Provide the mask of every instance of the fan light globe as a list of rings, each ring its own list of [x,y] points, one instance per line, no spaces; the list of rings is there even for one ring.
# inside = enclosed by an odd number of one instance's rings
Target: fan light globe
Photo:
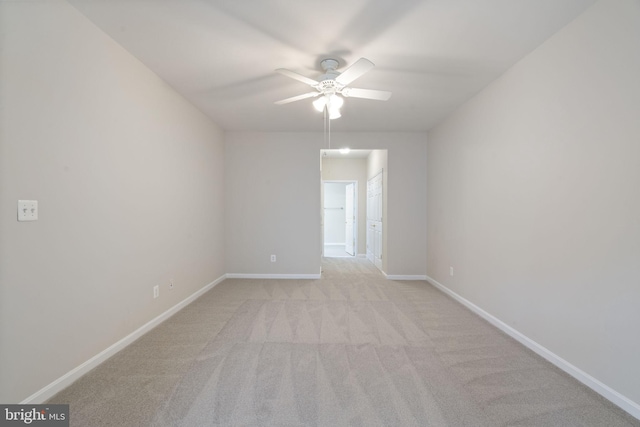
[[[314,107],[318,112],[322,112],[324,110],[325,106],[327,103],[327,98],[324,96],[323,96],[319,98],[312,103]]]
[[[344,101],[343,98],[342,98],[337,95],[334,94],[329,97],[329,102],[330,108],[340,109],[343,105]]]
[[[327,108],[329,115],[329,119],[333,120],[341,117],[340,108],[343,105],[344,101],[342,98],[334,94],[330,95],[325,95],[316,100],[312,103],[314,107],[317,111],[322,112]]]

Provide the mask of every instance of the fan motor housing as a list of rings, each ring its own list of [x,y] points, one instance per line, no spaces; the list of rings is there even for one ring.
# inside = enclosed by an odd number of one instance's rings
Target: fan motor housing
[[[321,61],[320,65],[324,69],[325,73],[319,77],[319,83],[317,87],[319,91],[325,94],[335,93],[341,90],[343,86],[334,80],[341,74],[336,70],[339,65],[338,61],[334,59],[329,58]]]
[[[335,81],[335,77],[340,74],[325,74],[320,77],[320,81],[318,84],[318,89],[323,92],[328,91],[336,91],[342,88],[342,85]]]

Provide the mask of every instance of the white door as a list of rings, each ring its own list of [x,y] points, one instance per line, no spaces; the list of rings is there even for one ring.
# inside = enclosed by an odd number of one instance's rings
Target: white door
[[[325,230],[324,220],[325,222],[324,201],[324,184],[322,180],[320,182],[320,189],[321,199],[320,208],[321,230],[321,260],[324,256]],[[322,176],[322,168],[321,169],[321,178]],[[322,161],[320,165],[322,166]]]
[[[382,271],[382,234],[383,190],[382,171],[367,182],[367,258],[377,266]]]
[[[354,199],[355,195],[354,184],[350,183],[345,186],[345,252],[353,256],[355,255],[355,247],[354,224],[355,218]]]

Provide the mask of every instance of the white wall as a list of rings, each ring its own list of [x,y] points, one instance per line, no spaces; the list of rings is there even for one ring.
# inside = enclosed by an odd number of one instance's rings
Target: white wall
[[[429,133],[428,149],[428,275],[586,373],[635,402],[640,402],[640,341],[637,330],[640,325],[640,63],[640,2],[632,0],[606,0],[598,2]],[[449,266],[454,266],[455,276],[449,277]]]
[[[226,195],[226,212],[227,272],[234,274],[318,274],[320,269],[320,152],[324,139],[321,132],[295,133],[291,132],[226,132],[225,137],[225,179],[228,184]],[[387,273],[397,275],[425,275],[426,239],[415,239],[426,234],[426,133],[332,133],[332,146],[348,146],[353,149],[388,149],[389,191]],[[269,263],[269,254],[278,254],[278,263]]]
[[[0,402],[15,403],[22,401],[223,274],[223,139],[218,127],[64,1],[37,2],[0,2],[1,49],[0,68],[1,97],[0,127]],[[38,222],[16,222],[17,199],[38,199],[40,212]],[[159,299],[152,299],[152,286],[162,285]],[[168,279],[175,279],[176,288],[169,293]]]
[[[358,195],[357,199],[358,207],[358,243],[357,254],[366,255],[366,206],[367,162],[366,158],[334,158],[328,157],[322,159],[322,179],[327,180],[352,180],[358,182]]]

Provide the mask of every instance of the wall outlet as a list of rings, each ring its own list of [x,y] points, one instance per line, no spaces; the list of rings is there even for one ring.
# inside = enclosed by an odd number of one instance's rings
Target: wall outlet
[[[174,286],[174,281],[175,280],[171,279],[170,278],[168,286],[170,290],[173,290]]]
[[[454,276],[454,271],[453,267],[450,267],[450,276],[454,277],[452,276]]]
[[[270,258],[271,263],[272,262],[276,262],[276,255],[274,254],[272,254]]]
[[[154,299],[159,297],[159,286],[157,285],[156,284],[153,288],[153,297]]]

